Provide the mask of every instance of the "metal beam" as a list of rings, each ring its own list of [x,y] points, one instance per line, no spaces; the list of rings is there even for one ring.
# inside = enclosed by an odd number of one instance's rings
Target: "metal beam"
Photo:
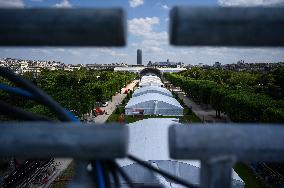
[[[228,158],[225,156],[221,158],[213,158],[210,160],[206,161],[202,161],[201,164],[200,178],[201,186],[203,188],[218,188],[223,187],[230,188],[232,184],[232,168],[234,164],[232,160],[231,160],[229,156]]]
[[[199,159],[205,161],[213,158],[225,156],[230,156],[234,158],[238,161],[247,161],[251,162],[266,161],[284,161],[284,125],[268,125],[244,124],[240,125],[236,124],[211,124],[209,125],[199,124],[189,125],[176,125],[169,127],[169,138],[170,156],[175,159]]]
[[[284,8],[268,7],[270,8],[258,7],[249,8],[237,7],[176,7],[171,10],[170,19],[170,43],[174,45],[183,46],[284,46]]]
[[[128,136],[128,129],[126,126],[118,125],[109,125],[105,126],[101,125],[88,125],[77,123],[53,123],[39,122],[23,123],[16,122],[14,123],[0,123],[0,157],[5,157],[14,156],[26,158],[42,158],[65,157],[75,158],[81,160],[122,158],[127,154]]]
[[[0,46],[124,46],[126,43],[126,19],[123,10],[119,8],[113,9],[93,9],[74,8],[70,9],[0,9]]]

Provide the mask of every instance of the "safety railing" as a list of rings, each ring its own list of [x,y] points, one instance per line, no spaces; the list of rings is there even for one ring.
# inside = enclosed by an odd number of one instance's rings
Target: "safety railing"
[[[194,159],[201,160],[201,173],[200,177],[201,187],[213,188],[224,187],[231,187],[232,177],[232,168],[237,161],[252,162],[283,162],[284,158],[284,129],[283,125],[258,125],[246,124],[242,125],[228,124],[210,124],[210,126],[202,126],[198,125],[186,126],[172,126],[169,130],[169,134],[170,156],[175,159]],[[251,8],[237,7],[176,7],[171,10],[170,27],[170,44],[178,46],[234,46],[271,47],[284,46],[284,9],[275,7],[255,7]]]
[[[169,131],[170,137],[169,141],[171,157],[177,159],[201,159],[201,187],[230,187],[232,166],[237,161],[284,161],[284,126],[238,125],[227,125],[193,126],[172,126]],[[11,156],[40,158],[57,157],[72,157],[79,161],[77,169],[77,175],[74,179],[72,187],[91,187],[95,184],[86,169],[88,160],[122,158],[126,156],[128,132],[124,126],[88,126],[72,123],[64,124],[58,123],[54,124],[39,122],[35,123],[0,123],[0,156]],[[126,22],[122,9],[65,9],[61,10],[47,9],[0,9],[0,46],[122,46],[126,44]],[[284,46],[284,8],[206,8],[176,7],[171,11],[170,38],[170,43],[174,45],[190,46],[194,45],[207,46]]]
[[[0,46],[124,46],[126,43],[126,19],[123,10],[118,8],[116,9],[74,9],[0,9]]]
[[[186,126],[174,125],[169,128],[169,137],[170,157],[176,159],[186,159],[201,160],[201,187],[231,187],[232,175],[232,168],[237,161],[246,162],[284,162],[284,129],[283,125],[273,125],[231,124],[212,124],[205,126],[202,124]]]
[[[22,158],[45,158],[56,157],[60,158],[69,157],[82,160],[106,159],[121,158],[125,157],[127,153],[128,135],[128,130],[126,126],[108,124],[107,126],[97,125],[87,125],[79,123],[66,123],[30,122],[28,123],[1,123],[0,126],[0,157],[5,157],[16,156]]]
[[[87,165],[92,161],[103,159],[108,160],[122,158],[126,157],[128,149],[128,130],[126,126],[110,124],[106,126],[102,125],[89,125],[78,123],[63,123],[33,122],[15,123],[0,123],[0,157],[16,157],[26,159],[35,159],[47,160],[51,158],[73,158],[76,162],[76,174],[73,182],[71,182],[70,187],[94,187],[96,179],[87,171]]]
[[[229,8],[219,7],[176,7],[171,10],[170,29],[170,43],[177,46],[284,46],[284,36],[283,32],[284,26],[284,9],[275,7],[265,8],[255,7],[257,8],[243,8],[239,7],[237,8],[233,7]]]

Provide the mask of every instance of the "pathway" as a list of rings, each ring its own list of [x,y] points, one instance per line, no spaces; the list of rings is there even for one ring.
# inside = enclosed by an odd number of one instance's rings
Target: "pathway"
[[[95,123],[101,124],[105,122],[114,111],[119,104],[121,104],[121,103],[127,95],[128,94],[123,94],[126,89],[134,90],[133,89],[139,80],[134,80],[133,82],[129,84],[124,88],[121,89],[121,93],[119,93],[112,97],[112,101],[108,101],[108,106],[106,107],[101,107],[101,109],[106,111],[107,113],[108,114],[100,115],[94,118],[95,119]]]
[[[122,93],[127,89],[133,90],[138,81],[139,80],[135,80],[129,84],[124,88],[121,89],[122,92],[117,94],[116,95],[112,97],[112,101],[108,101],[108,106],[106,107],[101,107],[101,109],[106,111],[107,113],[108,114],[100,115],[94,118],[96,124],[100,124],[104,123],[113,112],[116,108],[116,106],[120,104],[127,95]],[[56,169],[48,183],[43,186],[45,188],[46,188],[51,186],[53,181],[61,175],[62,173],[69,165],[72,161],[72,159],[55,159],[56,167]]]
[[[179,98],[184,102],[186,106],[190,108],[196,116],[198,116],[201,121],[210,123],[217,122],[230,122],[230,120],[226,115],[222,113],[221,116],[221,118],[216,118],[216,111],[209,106],[210,107],[206,108],[198,104],[188,97],[185,92],[184,92],[177,87],[176,87],[171,84],[170,89],[172,91],[175,93],[177,93]]]

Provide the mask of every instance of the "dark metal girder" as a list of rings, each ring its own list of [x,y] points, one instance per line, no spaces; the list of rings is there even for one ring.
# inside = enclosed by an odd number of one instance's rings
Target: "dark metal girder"
[[[126,43],[126,19],[123,10],[119,8],[109,9],[101,9],[74,8],[70,9],[0,9],[0,46],[124,46]]]
[[[284,46],[284,8],[270,7],[252,7],[248,8],[240,7],[176,7],[171,10],[170,19],[170,42],[172,45],[183,46]]]
[[[0,123],[0,157],[9,157],[11,156],[27,158],[42,158],[68,157],[82,160],[99,159],[105,159],[122,158],[126,156],[128,143],[128,129],[126,126],[118,125],[95,125],[75,123],[58,123],[36,122],[23,123],[16,122],[12,123]]]

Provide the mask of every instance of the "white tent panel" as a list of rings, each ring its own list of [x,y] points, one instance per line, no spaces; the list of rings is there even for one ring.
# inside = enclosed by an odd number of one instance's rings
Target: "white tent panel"
[[[149,76],[142,76],[141,80],[146,79],[156,79],[160,80],[161,79],[157,76],[151,76],[153,75]]]
[[[148,82],[157,82],[162,83],[160,79],[148,78],[146,79],[141,79],[140,83],[141,81],[141,83]]]
[[[131,98],[127,105],[126,104],[125,111],[126,115],[134,115],[138,113],[136,112],[143,112],[144,115],[153,115],[174,116],[182,116],[183,114],[183,108],[176,99],[173,98],[168,96],[156,93],[148,93],[146,94]]]
[[[165,87],[164,86],[164,85],[159,77],[155,76],[143,76],[141,79],[140,84],[139,82],[140,87],[153,86]]]
[[[155,82],[143,82],[145,83],[140,83],[139,86],[142,87],[153,86],[164,87],[164,84],[160,82],[161,83]]]
[[[145,79],[141,79],[141,82],[146,82],[153,81],[160,82],[162,81],[158,78],[149,78]]]
[[[136,89],[132,96],[134,97],[142,95],[148,93],[157,93],[162,94],[167,96],[172,97],[172,93],[168,90],[162,87],[154,86],[146,86],[141,88],[137,90]]]

